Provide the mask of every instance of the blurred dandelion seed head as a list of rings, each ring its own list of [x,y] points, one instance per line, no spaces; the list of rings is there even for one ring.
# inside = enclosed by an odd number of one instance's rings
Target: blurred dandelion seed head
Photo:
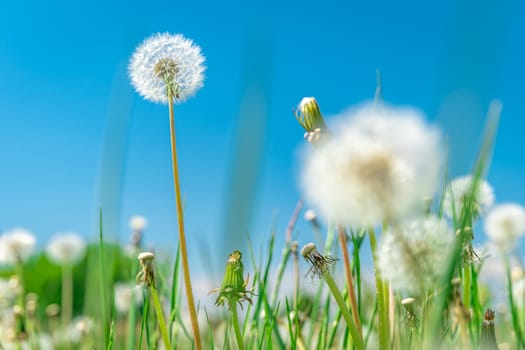
[[[134,52],[129,62],[129,73],[132,85],[141,96],[150,101],[160,103],[168,103],[168,89],[170,90],[176,102],[182,102],[193,96],[203,85],[205,67],[204,63],[205,59],[201,52],[201,48],[193,43],[193,41],[179,34],[174,35],[167,33],[162,34],[158,33],[145,40]]]
[[[130,217],[129,224],[129,226],[132,231],[142,231],[146,228],[148,223],[147,219],[143,216],[137,215]]]
[[[409,221],[397,229],[393,227],[383,233],[378,246],[378,268],[383,278],[391,282],[393,289],[408,292],[412,295],[420,295],[429,289],[436,287],[436,283],[440,280],[452,249],[454,241],[454,235],[452,230],[445,221],[433,216],[425,218],[420,218]]]
[[[324,142],[309,150],[305,157],[301,177],[301,183],[306,199],[316,206],[324,217],[337,223],[361,226],[368,226],[387,220],[402,218],[423,202],[423,198],[434,195],[439,179],[442,160],[439,131],[434,128],[426,125],[421,114],[413,109],[406,109],[366,105],[358,109],[344,114],[344,120]]]
[[[444,197],[443,208],[445,213],[449,218],[453,218],[454,216],[459,219],[464,206],[472,188],[472,176],[468,175],[453,179],[445,192]],[[489,208],[494,204],[494,193],[492,187],[485,181],[481,180],[478,184],[472,205],[473,215],[474,219],[486,213]]]
[[[0,264],[14,264],[18,261],[23,261],[27,260],[35,248],[36,240],[33,234],[29,231],[22,228],[16,228],[7,232],[0,236]]]
[[[46,248],[46,252],[50,260],[60,265],[65,265],[76,264],[84,257],[86,250],[86,242],[79,234],[72,232],[58,234],[51,238]]]
[[[525,209],[520,205],[512,203],[497,205],[488,213],[485,222],[485,232],[492,243],[501,250],[509,250],[515,247],[519,238],[525,234]]]

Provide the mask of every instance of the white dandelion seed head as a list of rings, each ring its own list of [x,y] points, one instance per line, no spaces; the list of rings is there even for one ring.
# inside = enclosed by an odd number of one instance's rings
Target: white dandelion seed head
[[[175,85],[176,95],[175,102],[182,102],[193,96],[203,85],[205,67],[204,64],[205,59],[201,52],[201,48],[194,44],[192,40],[186,38],[180,34],[158,33],[145,40],[134,52],[130,60],[129,67],[129,73],[132,84],[136,91],[147,100],[159,103],[168,103],[166,87],[166,83],[156,72],[157,66],[161,61],[172,65],[172,80]]]
[[[525,209],[520,205],[512,203],[497,205],[487,214],[484,225],[486,234],[493,244],[500,249],[507,250],[514,248],[519,238],[525,234]]]
[[[465,203],[465,201],[471,190],[473,177],[469,175],[453,179],[445,192],[444,197],[443,206],[444,212],[449,218],[453,218],[455,213],[455,217],[459,219]],[[483,215],[494,204],[494,193],[492,188],[485,180],[480,180],[474,198],[473,207],[474,213],[474,218]]]
[[[438,130],[426,125],[421,114],[415,110],[404,108],[365,106],[344,115],[344,121],[331,131],[330,137],[316,147],[310,149],[304,158],[301,183],[305,198],[317,207],[321,215],[340,224],[367,226],[394,218],[401,218],[423,203],[424,198],[434,194],[439,178],[441,164],[443,159],[440,148],[440,136]]]
[[[137,215],[130,217],[129,224],[129,226],[132,231],[142,231],[146,228],[148,223],[147,219],[143,216]]]
[[[46,252],[49,259],[57,264],[62,265],[76,264],[84,257],[86,250],[86,242],[79,234],[72,232],[58,234],[52,237],[46,248]]]
[[[133,284],[125,283],[116,283],[114,287],[114,300],[116,311],[122,314],[126,314],[130,309],[133,304],[140,305],[142,302],[142,292],[141,288]]]
[[[35,236],[29,231],[23,228],[16,228],[7,232],[0,236],[0,264],[14,264],[19,260],[26,261],[33,252],[36,242]]]
[[[407,292],[411,295],[420,295],[429,289],[435,287],[442,277],[443,273],[454,243],[454,234],[447,222],[434,216],[424,218],[414,219],[404,224],[397,229],[393,228],[383,233],[379,243],[377,252],[378,268],[383,278],[391,282],[392,287],[396,290]]]

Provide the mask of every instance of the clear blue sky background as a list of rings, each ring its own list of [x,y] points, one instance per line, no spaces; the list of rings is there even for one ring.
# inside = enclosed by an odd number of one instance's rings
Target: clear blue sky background
[[[263,1],[249,5],[244,2],[107,1],[8,1],[0,4],[0,230],[22,226],[34,231],[42,246],[52,233],[72,229],[92,238],[96,231],[96,212],[101,204],[106,215],[108,236],[128,240],[127,219],[134,214],[144,214],[150,221],[145,240],[169,251],[176,243],[176,221],[170,162],[167,107],[146,102],[133,92],[125,71],[130,54],[143,39],[156,32],[182,33],[200,45],[207,60],[206,84],[196,97],[176,108],[176,115],[183,191],[186,197],[186,220],[191,259],[201,261],[201,254],[222,262],[227,249],[235,248],[237,243],[221,238],[227,229],[234,169],[248,160],[251,171],[245,188],[240,190],[249,200],[240,203],[238,236],[250,231],[256,246],[267,239],[275,211],[277,232],[283,237],[286,223],[300,195],[296,183],[298,167],[297,149],[303,142],[303,131],[295,121],[291,109],[304,96],[316,96],[326,116],[373,97],[376,68],[382,69],[385,99],[392,104],[413,105],[421,109],[449,135],[452,148],[452,173],[458,175],[470,170],[490,99],[501,98],[504,108],[489,180],[495,188],[497,200],[525,203],[525,141],[524,67],[525,3],[520,0],[499,1],[449,0],[431,3],[416,1],[291,1]],[[304,243],[312,237],[307,226],[301,222],[298,239]],[[246,101],[253,101],[253,90],[264,108],[250,109]]]

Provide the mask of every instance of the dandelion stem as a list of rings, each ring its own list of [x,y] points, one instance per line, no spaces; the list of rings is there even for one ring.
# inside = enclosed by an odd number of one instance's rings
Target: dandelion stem
[[[332,293],[335,299],[346,322],[349,330],[351,334],[355,345],[358,350],[362,350],[365,349],[363,341],[359,334],[357,326],[354,320],[350,314],[350,312],[338,287],[329,272],[327,268],[322,274],[322,276]]]
[[[239,325],[238,314],[237,310],[236,305],[230,305],[230,309],[232,314],[232,321],[235,334],[238,347],[239,350],[244,350],[244,345],[241,331]]]
[[[158,320],[159,326],[165,347],[167,349],[172,349],[169,339],[166,325],[162,309],[156,287],[153,285],[151,285],[151,293]]]
[[[174,117],[173,92],[168,88],[168,96],[170,123],[170,135],[172,159],[172,164],[175,194],[176,198],[179,238],[180,249],[182,261],[182,267],[186,294],[187,298],[188,306],[196,349],[201,350],[202,346],[201,345],[200,333],[195,306],[191,282],[188,258],[184,226],[182,202],[180,187],[178,164],[176,146],[176,138]]]
[[[517,339],[516,342],[516,348],[521,348],[525,347],[525,343],[521,329],[520,324],[517,308],[514,301],[512,281],[511,274],[510,262],[508,256],[504,256],[505,262],[506,275],[508,286],[508,297],[509,305],[511,313],[513,327]]]
[[[355,293],[355,291],[350,263],[346,237],[346,233],[343,227],[339,226],[338,230],[339,234],[339,238],[343,255],[343,259],[349,297],[350,302],[350,306],[355,322],[358,332],[362,340],[361,326],[358,308]]]
[[[62,266],[62,294],[61,296],[62,310],[61,314],[63,327],[64,326],[68,325],[72,318],[73,298],[73,281],[72,266],[67,264]]]
[[[383,282],[381,280],[377,266],[377,242],[375,234],[375,231],[372,227],[369,232],[370,245],[374,263],[374,270],[376,289],[376,295],[378,311],[379,329],[379,335],[380,349],[388,349],[388,325],[387,312],[385,303],[384,286]]]

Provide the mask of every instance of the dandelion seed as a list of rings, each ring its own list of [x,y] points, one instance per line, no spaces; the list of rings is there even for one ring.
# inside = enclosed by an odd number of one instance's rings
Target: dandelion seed
[[[301,175],[301,184],[306,198],[319,208],[320,213],[328,219],[344,225],[370,226],[381,222],[401,218],[423,203],[424,198],[433,195],[439,178],[442,157],[440,149],[440,138],[437,130],[426,125],[421,114],[414,110],[385,107],[381,108],[367,105],[348,115],[350,119],[340,125],[319,147],[311,148],[306,156]]]
[[[454,179],[445,192],[443,205],[444,213],[450,218],[455,218],[459,219],[472,189],[473,177],[469,175]],[[485,181],[481,180],[480,181],[473,199],[472,208],[472,217],[475,219],[486,212],[494,203],[494,195],[492,187]]]
[[[50,260],[60,265],[73,265],[77,263],[85,256],[86,248],[86,242],[79,234],[72,232],[56,234],[48,244],[46,248],[46,252]]]
[[[0,264],[13,264],[27,260],[32,253],[36,244],[36,240],[33,234],[28,230],[21,228],[17,228],[3,234],[0,238]]]
[[[382,236],[378,246],[378,266],[382,277],[391,282],[392,287],[397,290],[406,291],[414,295],[420,295],[426,291],[435,287],[437,282],[442,278],[448,258],[453,247],[454,237],[453,232],[446,222],[433,216],[426,218],[417,219],[407,222],[398,229],[392,228],[385,232]]]
[[[179,34],[175,35],[166,33],[155,35],[145,40],[134,52],[129,64],[129,73],[132,84],[138,93],[146,99],[153,102],[168,103],[167,89],[169,89],[175,98],[175,102],[182,102],[195,94],[197,90],[203,86],[205,68],[203,64],[205,60],[201,53],[201,49],[190,40]]]
[[[492,243],[501,250],[506,251],[513,249],[517,243],[518,239],[525,234],[525,209],[519,205],[510,203],[508,204],[502,204],[497,206],[488,213],[485,222],[485,232]]]

